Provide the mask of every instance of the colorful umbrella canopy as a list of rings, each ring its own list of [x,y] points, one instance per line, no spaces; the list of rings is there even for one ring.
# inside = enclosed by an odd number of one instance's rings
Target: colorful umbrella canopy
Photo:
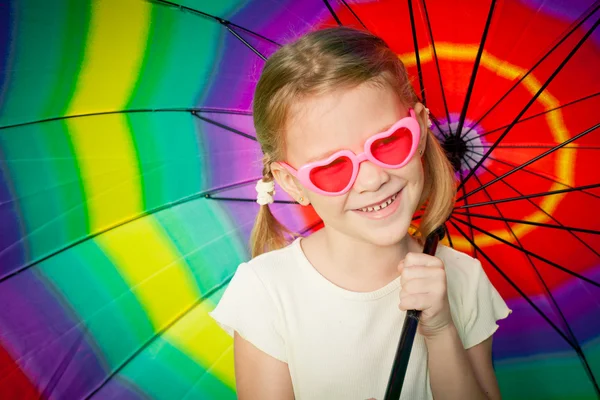
[[[600,397],[600,237],[600,177],[595,163],[599,150],[600,64],[599,3],[587,0],[383,1],[290,0],[156,1],[130,0],[73,1],[0,0],[0,309],[0,398],[154,398],[158,399],[235,398],[232,341],[207,314],[218,301],[239,263],[249,258],[246,244],[257,209],[253,184],[260,176],[260,151],[253,132],[250,110],[253,90],[265,59],[280,46],[312,29],[341,24],[369,30],[383,37],[408,67],[419,95],[434,114],[434,130],[454,164],[461,182],[455,211],[447,226],[446,244],[476,256],[513,311],[495,336],[494,362],[503,396],[508,399],[587,399]],[[305,233],[322,227],[313,210],[297,206],[279,189],[273,212],[293,230]]]

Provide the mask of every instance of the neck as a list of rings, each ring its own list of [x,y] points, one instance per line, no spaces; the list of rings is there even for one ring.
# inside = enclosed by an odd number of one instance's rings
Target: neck
[[[350,278],[357,282],[364,282],[364,287],[379,287],[399,276],[398,266],[409,251],[420,252],[418,243],[407,233],[400,242],[384,246],[380,246],[347,236],[335,231],[323,228],[324,244],[327,251],[328,264],[334,266],[338,273]]]

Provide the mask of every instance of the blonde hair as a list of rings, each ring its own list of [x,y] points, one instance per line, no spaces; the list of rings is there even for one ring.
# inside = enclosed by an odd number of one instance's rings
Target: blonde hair
[[[398,94],[401,101],[409,107],[414,105],[418,100],[403,63],[381,38],[367,32],[345,27],[335,27],[311,32],[294,42],[281,47],[267,60],[255,90],[253,109],[254,124],[263,155],[263,180],[272,182],[271,162],[285,160],[285,129],[292,105],[310,95],[319,95],[343,88],[351,88],[367,82],[382,85],[390,85]],[[417,229],[417,236],[424,237],[446,221],[454,205],[455,183],[453,168],[433,133],[428,129],[427,147],[424,154],[424,175],[425,181],[419,207],[426,206],[420,225]],[[284,247],[294,234],[285,228],[272,214],[267,204],[260,207],[250,239],[251,252],[253,257],[265,252]]]

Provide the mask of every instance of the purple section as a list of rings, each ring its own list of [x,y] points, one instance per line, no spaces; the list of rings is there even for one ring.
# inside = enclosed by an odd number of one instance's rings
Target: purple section
[[[54,398],[66,398],[73,399],[82,398],[107,375],[102,360],[97,357],[93,340],[82,331],[68,305],[52,292],[51,285],[30,269],[0,283],[0,328],[2,345],[31,380],[39,385],[38,390],[47,394]]]
[[[521,0],[521,2],[531,8],[565,21],[570,22],[578,20],[587,10],[591,10],[594,5],[595,7],[594,1],[588,0],[556,0],[552,1],[544,0]],[[596,20],[596,17],[592,17],[585,22],[581,27],[586,31],[590,29]],[[600,32],[597,28],[589,39],[591,39],[598,44],[600,44]]]
[[[514,311],[507,319],[499,322],[500,328],[494,338],[494,354],[497,359],[502,359],[544,353],[554,353],[562,351],[574,351],[563,338],[523,299],[507,300],[508,307]],[[580,345],[598,338],[600,334],[600,302],[600,289],[575,277],[559,288],[553,290],[553,294]],[[596,281],[600,281],[600,266],[596,266],[584,275]],[[531,300],[537,305],[548,302],[546,298],[533,297]],[[563,326],[557,323],[563,332],[567,332]],[[557,321],[558,317],[551,317],[552,321]],[[546,312],[548,307],[539,307]]]
[[[0,147],[0,250],[0,280],[9,273],[24,263],[26,250],[23,244],[19,220],[19,212],[17,205],[13,198],[9,183],[10,178],[7,166],[1,163],[4,158]]]
[[[263,60],[231,34],[225,31],[223,53],[211,87],[206,97],[198,101],[198,105],[204,106],[250,110],[255,86],[264,65]],[[309,29],[312,23],[324,14],[328,12],[322,1],[308,0],[288,3],[284,2],[249,2],[247,6],[228,18],[233,22],[267,37],[281,44],[285,44]],[[243,37],[267,57],[277,48],[265,41],[247,33],[239,32]],[[230,90],[235,87],[235,91]]]

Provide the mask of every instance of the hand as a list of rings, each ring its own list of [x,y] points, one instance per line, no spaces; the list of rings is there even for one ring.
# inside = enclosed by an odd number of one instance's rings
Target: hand
[[[418,328],[418,332],[426,338],[432,338],[453,324],[447,293],[447,284],[444,264],[439,258],[425,254],[409,252],[398,267],[401,277],[401,286],[399,308],[404,311],[413,309],[422,311],[420,317]]]

